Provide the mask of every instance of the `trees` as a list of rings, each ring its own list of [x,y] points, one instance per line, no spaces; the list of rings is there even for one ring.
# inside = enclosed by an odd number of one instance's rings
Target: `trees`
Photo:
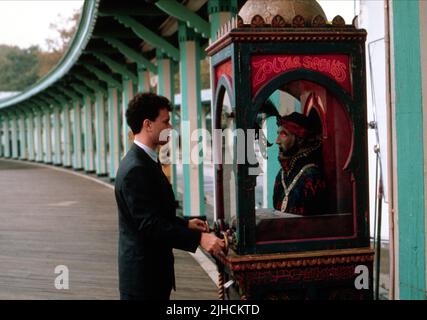
[[[33,46],[27,49],[21,49],[15,46],[0,45],[0,91],[20,91],[24,89],[37,81],[39,77],[38,72],[39,64],[37,55],[40,49],[36,46]]]
[[[46,40],[47,51],[41,51],[38,53],[39,63],[40,67],[39,68],[38,75],[40,78],[44,76],[57,64],[64,54],[68,48],[77,28],[81,13],[79,10],[73,12],[72,16],[67,19],[58,14],[58,21],[50,24],[50,29],[56,33],[56,37],[51,37]]]
[[[32,46],[26,49],[22,49],[16,46],[0,45],[0,91],[21,91],[33,84],[43,77],[51,70],[52,70],[62,57],[70,44],[71,40],[75,33],[80,16],[80,11],[76,11],[67,19],[59,15],[58,22],[52,23],[50,27],[57,35],[46,40],[47,50],[43,50],[38,46]]]

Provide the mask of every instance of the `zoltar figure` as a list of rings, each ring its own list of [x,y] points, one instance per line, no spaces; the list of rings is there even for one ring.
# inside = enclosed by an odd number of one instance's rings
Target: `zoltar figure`
[[[311,129],[316,126],[311,125],[309,118],[297,112],[293,112],[292,114],[278,118],[278,136],[276,142],[279,147],[279,160],[281,167],[276,177],[275,181],[273,199],[274,208],[279,211],[300,215],[315,215],[325,212],[325,194],[326,188],[322,165],[321,141],[321,137]]]

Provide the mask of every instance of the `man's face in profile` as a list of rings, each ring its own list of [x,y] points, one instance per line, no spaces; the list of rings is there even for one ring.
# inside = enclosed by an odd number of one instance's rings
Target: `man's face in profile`
[[[277,136],[276,144],[278,144],[279,148],[279,157],[281,158],[289,156],[293,154],[295,150],[296,146],[296,136],[288,131],[288,130],[281,126],[280,126],[277,131],[278,137]]]
[[[160,109],[158,117],[153,121],[151,122],[153,138],[156,143],[156,144],[163,145],[167,143],[169,138],[169,133],[171,128],[169,112],[166,108],[162,108],[164,109]]]

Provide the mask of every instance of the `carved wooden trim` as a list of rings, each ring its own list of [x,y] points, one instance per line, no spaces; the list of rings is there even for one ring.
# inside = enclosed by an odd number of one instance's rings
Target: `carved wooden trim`
[[[339,15],[337,15],[337,17],[336,15],[332,21],[333,26],[336,26],[341,27],[345,26],[345,20]]]
[[[254,28],[263,27],[265,26],[265,22],[263,18],[259,15],[256,15],[252,18],[251,23],[251,27],[256,27]]]
[[[356,249],[330,250],[310,252],[287,254],[250,255],[242,256],[225,256],[217,257],[218,260],[229,268],[234,272],[257,270],[271,270],[285,268],[324,266],[331,266],[345,264],[357,263],[359,264],[371,262],[374,260],[374,252],[369,248],[358,248]]]
[[[366,39],[366,31],[355,31],[355,29],[344,28],[342,29],[337,27],[330,31],[325,28],[314,30],[295,31],[295,28],[288,30],[280,31],[267,31],[261,30],[254,32],[246,31],[244,27],[230,32],[207,48],[206,51],[209,55],[212,55],[233,42],[278,42],[282,41],[291,42],[305,42],[309,41],[316,42],[322,41],[327,42],[347,41],[354,42],[364,42]]]
[[[318,15],[314,17],[311,23],[313,27],[321,27],[326,26],[326,20],[320,15]]]
[[[287,26],[285,19],[281,16],[279,15],[277,15],[273,17],[271,25],[275,28],[281,28]]]
[[[305,22],[304,18],[300,15],[296,15],[293,19],[292,22],[292,26],[295,27],[301,28],[305,26]]]

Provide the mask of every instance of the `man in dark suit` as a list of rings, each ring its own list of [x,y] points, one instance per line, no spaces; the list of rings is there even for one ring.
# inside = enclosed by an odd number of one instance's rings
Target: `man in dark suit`
[[[160,141],[160,135],[164,136],[164,130],[171,130],[169,113],[171,109],[169,100],[165,98],[152,93],[138,93],[129,103],[126,113],[126,120],[135,137],[134,143],[120,164],[116,177],[115,194],[119,212],[119,287],[121,299],[125,300],[140,299],[153,299],[168,300],[172,289],[175,285],[173,248],[195,252],[199,244],[207,251],[213,253],[220,253],[224,246],[223,240],[210,233],[205,223],[199,219],[192,219],[187,221],[176,216],[176,202],[172,187],[162,171],[155,149],[168,141]]]

